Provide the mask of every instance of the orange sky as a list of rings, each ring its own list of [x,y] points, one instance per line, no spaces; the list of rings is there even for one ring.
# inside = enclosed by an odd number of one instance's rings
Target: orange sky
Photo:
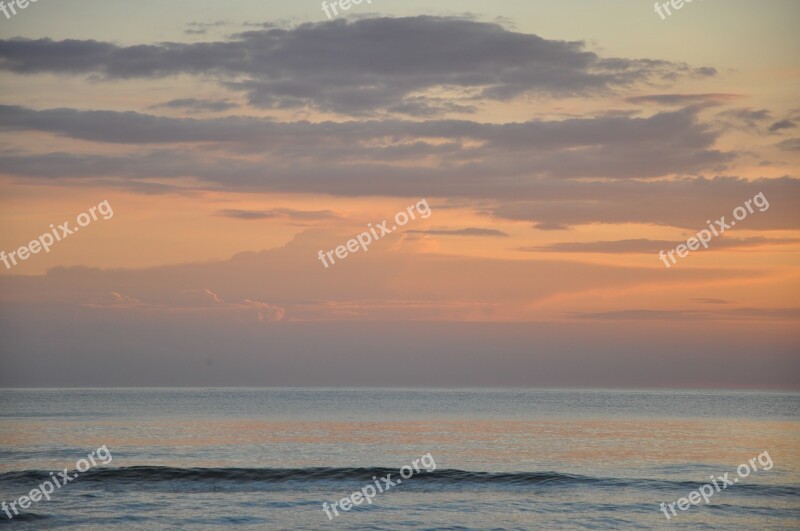
[[[240,384],[370,385],[395,363],[384,339],[373,336],[354,346],[327,327],[336,322],[350,331],[377,321],[416,334],[428,323],[454,324],[433,330],[426,349],[444,372],[408,384],[681,386],[797,387],[800,238],[800,130],[798,36],[784,21],[799,13],[795,4],[775,0],[765,7],[729,7],[729,17],[753,22],[742,31],[768,60],[728,47],[734,36],[706,34],[716,14],[702,3],[661,22],[652,12],[588,7],[569,24],[552,4],[505,2],[463,18],[421,5],[328,22],[293,6],[269,21],[248,1],[219,25],[204,1],[193,16],[166,10],[169,28],[132,30],[123,11],[86,10],[99,24],[53,27],[54,6],[38,5],[2,29],[0,47],[0,249],[9,253],[105,200],[113,207],[113,218],[94,221],[66,239],[12,267],[0,266],[0,328],[6,341],[1,354],[15,369],[0,377],[0,385],[42,385],[57,379],[52,358],[67,352],[94,361],[111,350],[130,371],[124,376],[107,369],[74,377],[82,384],[220,383],[202,372],[180,371],[230,348],[233,368],[219,380],[235,385],[239,374],[266,371]],[[414,221],[326,269],[316,257],[423,199],[431,206],[431,217]],[[667,269],[657,252],[671,250],[761,192],[770,203]],[[359,374],[321,374],[290,361],[294,351],[318,351],[323,366],[344,351],[373,358]],[[663,364],[705,357],[700,374],[645,378]],[[514,360],[504,367],[480,341],[465,346],[463,331],[473,323],[486,323],[485,341]],[[648,350],[647,333],[675,341],[665,352],[633,362],[627,357]],[[762,352],[734,352],[733,331],[762,338]],[[464,355],[475,373],[450,377],[445,368]],[[154,359],[166,363],[164,383],[147,374]],[[508,323],[533,325],[522,350],[524,332],[503,333]],[[579,368],[581,359],[604,367],[594,380]],[[215,331],[220,344],[188,340]],[[551,14],[550,26],[536,15]]]

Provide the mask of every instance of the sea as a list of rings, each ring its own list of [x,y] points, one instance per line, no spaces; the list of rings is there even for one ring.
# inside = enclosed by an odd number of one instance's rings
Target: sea
[[[13,517],[0,511],[0,529],[158,530],[197,529],[400,529],[429,530],[516,529],[800,529],[800,394],[790,392],[663,390],[485,389],[158,388],[152,389],[0,389],[0,499]],[[46,498],[31,501],[31,491],[63,472],[72,477]],[[675,504],[707,485],[708,502]],[[389,487],[366,500],[362,494],[369,485]]]

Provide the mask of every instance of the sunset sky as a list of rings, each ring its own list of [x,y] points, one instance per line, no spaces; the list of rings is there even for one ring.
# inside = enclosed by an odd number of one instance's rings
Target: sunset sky
[[[800,34],[800,2],[697,0],[662,20],[648,1],[372,1],[329,21],[317,2],[41,0],[0,24],[0,249],[8,253],[106,200],[114,216],[98,221],[9,269],[0,262],[0,386],[530,386],[800,388]],[[432,212],[326,269],[317,257],[424,198]],[[657,253],[672,249],[761,192],[770,204],[667,269]]]

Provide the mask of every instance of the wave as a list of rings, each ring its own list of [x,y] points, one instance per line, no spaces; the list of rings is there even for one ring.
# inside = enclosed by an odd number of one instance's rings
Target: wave
[[[391,474],[392,482],[400,478],[398,469],[382,467],[365,467],[257,468],[183,468],[159,466],[133,466],[129,467],[91,469],[83,474],[72,471],[71,475],[78,474],[79,482],[128,483],[186,482],[199,484],[213,482],[284,484],[284,483],[357,482],[370,483],[375,478],[381,478]],[[422,471],[403,481],[407,484],[434,486],[478,487],[482,485],[504,487],[537,486],[548,487],[641,488],[653,490],[693,490],[699,488],[703,483],[667,480],[624,478],[606,478],[551,472],[487,472],[452,469],[438,469],[430,472]],[[742,494],[757,492],[763,495],[790,496],[800,496],[800,486],[786,485],[738,484],[734,490]],[[49,479],[48,471],[28,470],[0,473],[0,483],[20,482],[35,483]]]
[[[399,476],[399,469],[380,467],[360,467],[262,468],[182,468],[159,466],[133,466],[129,467],[92,469],[79,475],[82,479],[100,481],[108,480],[153,481],[198,480],[243,481],[320,481],[369,480],[373,477],[384,477],[391,473],[393,478]],[[508,473],[475,472],[452,469],[436,470],[428,473],[424,469],[412,477],[419,481],[443,481],[451,483],[484,483],[529,484],[595,481],[595,478],[551,472]],[[0,481],[42,480],[48,478],[48,473],[36,470],[1,472]]]

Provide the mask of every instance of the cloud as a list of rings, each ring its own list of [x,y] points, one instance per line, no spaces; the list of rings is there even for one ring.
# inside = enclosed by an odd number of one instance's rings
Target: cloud
[[[245,92],[251,105],[267,108],[312,108],[354,115],[370,114],[387,109],[406,114],[452,110],[451,103],[473,105],[476,99],[507,100],[525,94],[535,93],[558,97],[608,92],[640,83],[668,83],[678,78],[715,75],[715,69],[659,60],[603,57],[586,49],[584,42],[551,40],[535,35],[511,31],[498,24],[453,17],[418,16],[402,18],[372,18],[306,23],[290,28],[265,27],[217,41],[189,43],[164,42],[126,46],[89,40],[13,39],[0,41],[0,69],[21,74],[41,73],[99,75],[110,79],[157,78],[182,74],[216,77],[227,88]],[[446,104],[434,92],[444,90],[452,93]],[[196,34],[206,27],[192,28]]]
[[[720,112],[717,116],[727,120],[733,120],[729,125],[740,128],[743,126],[748,129],[759,129],[761,123],[771,118],[771,113],[766,109],[761,109],[755,110],[748,108],[741,108],[737,109],[732,109]]]
[[[569,230],[571,227],[568,225],[556,222],[551,221],[549,222],[538,222],[534,224],[534,228],[538,230],[549,231],[558,231]]]
[[[563,319],[562,311],[585,309],[586,300],[603,310],[597,287],[614,302],[632,293],[652,293],[653,289],[684,298],[707,292],[709,284],[753,286],[754,293],[767,293],[764,281],[785,290],[797,284],[768,270],[736,269],[735,265],[666,272],[657,266],[641,268],[552,260],[482,258],[412,252],[400,237],[396,245],[377,245],[326,271],[316,258],[317,250],[332,241],[343,241],[326,230],[305,231],[284,247],[239,255],[229,260],[152,267],[105,270],[76,267],[51,269],[47,275],[0,275],[0,336],[7,351],[21,353],[27,360],[0,372],[3,386],[55,386],[67,376],[75,385],[163,386],[289,385],[374,385],[377,374],[384,385],[476,385],[591,384],[636,382],[677,364],[669,353],[683,353],[673,383],[686,385],[684,366],[704,364],[698,380],[707,384],[725,363],[735,365],[741,385],[762,380],[764,367],[790,385],[796,368],[796,321],[787,320],[763,335],[738,319],[701,315],[683,321],[631,320]],[[143,307],[92,306],[90,302],[113,291],[141,302]],[[641,344],[648,344],[652,362],[618,380],[597,379],[599,374],[618,377],[642,351]],[[584,380],[561,380],[578,368]],[[214,375],[209,377],[208,358],[214,358]],[[430,379],[418,381],[421,366]],[[535,382],[524,378],[548,372]],[[763,310],[758,323],[770,324]],[[531,358],[531,344],[538,345],[537,355]],[[59,349],[53,349],[53,337],[57,337]]]
[[[760,192],[783,205],[764,214],[747,217],[748,230],[797,229],[795,213],[800,207],[800,182],[797,178],[745,179],[731,176],[655,179],[678,171],[701,172],[734,156],[709,148],[717,139],[705,124],[698,123],[694,112],[686,109],[639,118],[621,116],[492,124],[461,120],[404,121],[300,122],[285,123],[256,118],[172,118],[130,113],[60,109],[37,111],[14,106],[0,106],[0,129],[10,132],[34,130],[80,139],[131,145],[130,153],[100,154],[57,152],[34,154],[7,151],[0,154],[0,173],[22,180],[59,180],[64,184],[125,188],[148,193],[175,191],[181,186],[194,190],[328,194],[343,197],[384,196],[448,197],[482,202],[481,210],[504,220],[527,221],[540,230],[563,230],[576,225],[595,223],[648,223],[700,230],[703,220],[721,216]],[[270,215],[252,211],[227,215],[251,218]],[[603,177],[607,180],[577,181],[577,176]],[[209,142],[217,149],[195,148],[198,142]]]
[[[454,236],[468,236],[491,237],[508,237],[507,233],[495,229],[475,228],[465,228],[463,229],[455,229],[451,230],[441,229],[419,230],[409,230],[405,233],[419,234]]]
[[[544,246],[534,247],[524,247],[519,250],[531,252],[591,253],[619,254],[636,253],[657,253],[662,250],[672,249],[682,242],[666,240],[631,239],[626,240],[579,242],[567,242],[555,243]],[[768,245],[781,244],[791,244],[800,242],[799,238],[778,238],[758,237],[740,238],[724,237],[715,240],[709,245],[709,249],[730,249],[749,248]]]
[[[181,99],[175,99],[159,104],[152,106],[152,108],[159,108],[182,109],[198,112],[220,112],[232,109],[237,107],[237,105],[226,100],[211,100],[192,98],[183,98]]]
[[[792,177],[749,179],[726,176],[655,180],[623,180],[584,182],[578,180],[537,178],[524,168],[514,171],[504,167],[502,157],[478,165],[434,168],[372,164],[295,163],[284,167],[277,163],[268,167],[262,162],[179,149],[121,155],[86,155],[70,153],[53,153],[41,155],[0,154],[0,173],[19,178],[60,180],[64,184],[126,188],[145,193],[158,193],[202,189],[260,192],[300,193],[321,193],[344,197],[383,196],[418,196],[434,198],[459,198],[463,205],[478,204],[481,212],[500,219],[529,222],[540,230],[564,230],[574,226],[595,223],[643,223],[685,228],[695,231],[704,228],[703,221],[725,215],[729,218],[733,208],[760,192],[780,207],[746,218],[748,230],[797,229],[796,213],[800,208],[800,180]],[[275,209],[226,212],[230,217],[268,217]],[[183,177],[194,178],[188,187]],[[511,180],[510,174],[521,178]]]
[[[226,316],[241,320],[254,320],[258,322],[276,322],[284,319],[286,312],[282,307],[246,298],[238,302],[226,302],[215,292],[207,288],[200,289],[186,289],[180,292],[172,291],[170,301],[156,300],[145,301],[141,299],[127,296],[114,291],[102,295],[81,305],[86,308],[107,311],[135,311],[138,315],[147,314],[163,315],[188,314],[200,317],[208,315]]]
[[[230,23],[226,21],[221,20],[213,22],[191,22],[185,25],[188,27],[183,31],[188,35],[204,35],[208,33],[211,29],[225,26]]]
[[[781,202],[782,207],[762,212],[757,210],[743,221],[741,226],[751,230],[798,229],[796,212],[800,210],[800,180],[791,177],[748,179],[729,177],[715,177],[649,182],[634,181],[581,183],[561,182],[538,183],[537,198],[530,200],[508,200],[490,209],[490,214],[501,219],[530,222],[538,228],[542,225],[558,227],[567,227],[596,223],[617,224],[634,223],[678,227],[696,232],[706,227],[703,221],[724,216],[730,221],[733,209],[759,193],[764,193],[768,200]],[[527,193],[519,190],[518,198]]]
[[[485,321],[535,321],[541,314],[532,313],[530,305],[590,291],[601,285],[608,290],[629,290],[656,284],[666,289],[683,287],[687,282],[705,283],[763,278],[762,274],[748,270],[709,268],[680,270],[666,276],[659,264],[644,268],[590,264],[565,260],[481,258],[427,253],[413,240],[397,238],[394,245],[375,245],[366,253],[359,253],[327,270],[317,258],[319,249],[329,248],[331,242],[343,241],[339,234],[325,229],[304,230],[283,247],[257,252],[242,253],[226,260],[137,269],[104,270],[76,267],[51,269],[42,277],[0,276],[0,302],[5,305],[21,301],[44,305],[55,300],[71,309],[92,310],[91,318],[122,320],[127,315],[152,322],[218,320],[256,324],[271,320],[296,321],[364,318],[365,314],[376,320]],[[114,291],[139,303],[122,305],[107,296]],[[513,280],[527,278],[522,284]]]
[[[733,302],[727,300],[715,298],[695,298],[694,301],[699,302],[706,304],[723,305],[727,304],[731,304]]]
[[[155,154],[136,150],[131,155],[9,154],[0,157],[0,170],[10,174],[46,176],[89,176],[135,173],[142,177],[188,176],[213,182],[214,187],[260,182],[264,188],[306,188],[312,192],[349,194],[353,187],[366,194],[383,184],[416,186],[435,177],[442,183],[447,176],[461,181],[494,179],[516,185],[510,177],[641,179],[700,172],[720,167],[734,159],[736,154],[713,148],[719,134],[696,118],[697,110],[689,108],[642,117],[611,115],[560,120],[534,120],[499,124],[460,120],[376,120],[333,122],[281,122],[255,117],[176,118],[128,112],[63,109],[34,110],[17,106],[0,105],[0,131],[38,131],[92,142],[151,146],[182,144],[183,153],[173,148]],[[210,143],[215,149],[195,149],[197,143]]]
[[[241,307],[248,309],[252,309],[255,313],[259,322],[271,322],[282,321],[286,314],[285,309],[281,307],[262,302],[246,299],[241,303]]]
[[[744,321],[757,320],[771,320],[794,321],[800,318],[800,308],[739,308],[731,309],[707,311],[687,310],[659,310],[637,309],[603,312],[575,312],[568,315],[580,319],[609,321],[672,320],[740,320]]]
[[[339,218],[339,216],[330,210],[310,211],[304,211],[285,208],[278,208],[270,210],[252,210],[226,209],[219,212],[220,215],[236,219],[247,220],[256,220],[280,218],[287,218],[301,220],[314,220]]]
[[[184,293],[191,297],[188,301],[202,304],[205,303],[221,304],[225,302],[215,293],[207,288],[199,290],[184,290]]]
[[[800,138],[795,138],[791,139],[787,139],[777,144],[778,148],[784,151],[800,151]]]
[[[720,104],[741,99],[743,95],[724,93],[702,93],[698,94],[660,94],[636,96],[626,98],[627,102],[639,104],[641,103],[648,104],[652,104],[678,106],[683,106],[697,104]]]
[[[135,307],[140,307],[143,305],[142,301],[134,297],[127,296],[115,291],[111,291],[102,295],[103,296],[97,298],[92,304],[98,307],[128,308]]]
[[[775,133],[782,130],[796,128],[797,126],[795,123],[789,120],[782,120],[772,124],[769,128],[770,133]]]
[[[255,220],[270,219],[278,217],[280,215],[273,211],[256,211],[232,209],[226,209],[219,212],[220,215],[236,219],[247,220]]]

